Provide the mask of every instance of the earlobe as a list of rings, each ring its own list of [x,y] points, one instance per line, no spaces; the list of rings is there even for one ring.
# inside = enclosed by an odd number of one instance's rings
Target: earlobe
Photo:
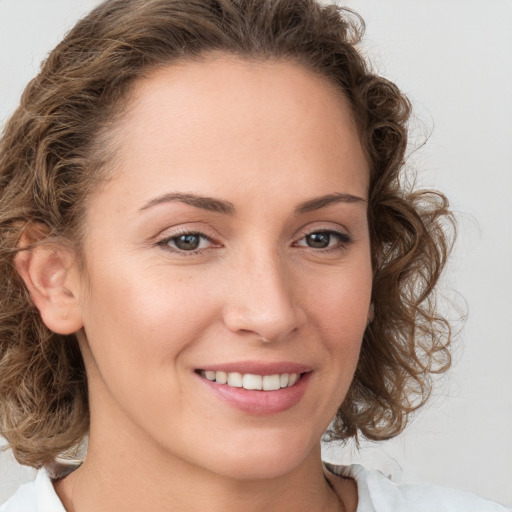
[[[81,313],[77,296],[78,288],[78,276],[74,264],[73,255],[68,251],[53,244],[43,244],[21,251],[16,256],[14,262],[17,270],[26,285],[34,303],[38,309],[45,324],[50,330],[59,334],[72,334],[83,327]]]

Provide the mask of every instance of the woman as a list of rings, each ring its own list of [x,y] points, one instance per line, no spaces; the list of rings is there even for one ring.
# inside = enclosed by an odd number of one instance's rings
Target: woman
[[[443,227],[452,220],[443,195],[408,191],[400,185],[410,104],[392,83],[371,74],[354,47],[362,32],[361,21],[349,12],[312,1],[109,0],[80,22],[52,53],[7,126],[0,148],[2,252],[2,295],[0,405],[1,431],[19,461],[42,469],[34,483],[21,488],[0,510],[108,511],[113,510],[329,510],[505,510],[498,505],[464,493],[423,486],[396,488],[383,477],[359,467],[323,466],[319,441],[331,422],[331,438],[387,439],[404,429],[408,415],[424,403],[430,390],[430,375],[448,368],[449,325],[434,308],[433,291],[450,248]],[[88,434],[87,457],[79,467],[54,464],[59,455],[74,448]]]

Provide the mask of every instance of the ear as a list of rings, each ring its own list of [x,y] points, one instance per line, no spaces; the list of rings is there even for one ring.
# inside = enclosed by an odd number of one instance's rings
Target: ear
[[[73,254],[63,248],[53,244],[44,243],[18,252],[14,259],[15,267],[28,288],[33,301],[38,309],[45,324],[50,330],[56,333],[65,335],[75,333],[83,327],[81,312],[79,305],[78,296],[80,281]]]

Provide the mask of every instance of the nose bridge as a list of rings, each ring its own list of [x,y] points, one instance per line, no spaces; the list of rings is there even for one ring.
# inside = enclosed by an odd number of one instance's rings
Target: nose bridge
[[[229,330],[251,332],[266,341],[276,341],[284,337],[295,329],[300,324],[300,313],[299,306],[296,300],[294,287],[289,270],[277,251],[259,247],[251,248],[241,254],[234,277],[230,285],[229,299],[226,305],[224,320]]]

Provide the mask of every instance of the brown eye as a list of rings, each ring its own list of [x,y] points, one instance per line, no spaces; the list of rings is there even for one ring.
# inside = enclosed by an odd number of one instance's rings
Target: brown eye
[[[305,237],[308,246],[314,248],[325,248],[329,246],[332,238],[332,233],[328,232],[315,232]]]
[[[193,254],[207,249],[211,247],[213,243],[209,237],[201,233],[189,232],[165,238],[160,241],[156,244],[163,247],[167,250],[170,250],[171,252],[184,254],[189,253]]]
[[[319,231],[312,232],[306,235],[297,242],[295,246],[306,247],[319,250],[325,249],[329,250],[342,249],[346,248],[352,241],[352,238],[348,234],[341,232],[331,230]]]
[[[168,236],[157,241],[156,245],[167,251],[180,256],[192,256],[204,254],[215,248],[222,248],[222,244],[220,244],[208,236],[201,232],[178,230]]]
[[[196,250],[199,248],[201,241],[201,236],[197,234],[185,234],[171,239],[176,247],[181,250],[187,251],[191,251]]]

